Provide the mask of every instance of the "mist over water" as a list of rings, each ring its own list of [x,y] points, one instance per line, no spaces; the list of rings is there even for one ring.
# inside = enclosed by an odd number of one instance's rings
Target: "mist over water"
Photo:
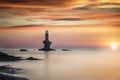
[[[14,66],[12,67],[16,67],[24,69],[21,74],[15,74],[18,76],[27,78],[31,80],[119,80],[120,78],[120,51],[118,50],[91,50],[81,49],[79,50],[75,49],[71,49],[71,51],[64,51],[60,50],[48,52],[34,50],[30,48],[28,52],[20,52],[19,50],[15,49],[13,50],[5,50],[6,53],[17,56],[28,57],[33,57],[43,59],[45,60],[33,61],[25,61],[13,62],[5,63],[3,64],[8,64]]]

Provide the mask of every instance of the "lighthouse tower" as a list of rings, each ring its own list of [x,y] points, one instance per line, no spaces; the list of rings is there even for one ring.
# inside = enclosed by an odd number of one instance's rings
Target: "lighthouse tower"
[[[49,34],[48,30],[46,30],[45,35],[45,40],[43,42],[44,46],[45,47],[39,50],[41,50],[48,51],[53,50],[55,49],[51,49],[50,46],[52,43],[53,42],[49,41]]]

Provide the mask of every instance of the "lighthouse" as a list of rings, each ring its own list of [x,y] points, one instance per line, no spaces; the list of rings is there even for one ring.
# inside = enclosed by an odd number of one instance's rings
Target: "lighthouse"
[[[51,51],[49,50],[53,50],[55,49],[51,49],[50,46],[52,43],[53,42],[49,41],[49,33],[47,29],[45,32],[45,40],[43,41],[44,47],[44,48],[38,50]]]

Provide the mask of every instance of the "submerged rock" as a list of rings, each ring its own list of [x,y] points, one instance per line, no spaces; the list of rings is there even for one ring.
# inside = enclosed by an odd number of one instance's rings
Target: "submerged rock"
[[[68,49],[62,49],[62,51],[71,51]]]
[[[30,58],[26,58],[26,60],[43,60],[41,59],[34,58],[32,57],[28,57]]]
[[[20,49],[20,51],[29,51],[26,49]]]

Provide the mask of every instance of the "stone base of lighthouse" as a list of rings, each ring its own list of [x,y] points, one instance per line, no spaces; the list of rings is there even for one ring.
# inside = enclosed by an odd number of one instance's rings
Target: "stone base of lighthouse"
[[[45,40],[43,41],[44,45],[44,48],[38,50],[50,51],[52,51],[56,49],[51,49],[50,46],[52,43],[51,41]]]
[[[50,49],[52,48],[48,49],[43,48],[38,50],[49,51],[55,51],[55,49]]]

